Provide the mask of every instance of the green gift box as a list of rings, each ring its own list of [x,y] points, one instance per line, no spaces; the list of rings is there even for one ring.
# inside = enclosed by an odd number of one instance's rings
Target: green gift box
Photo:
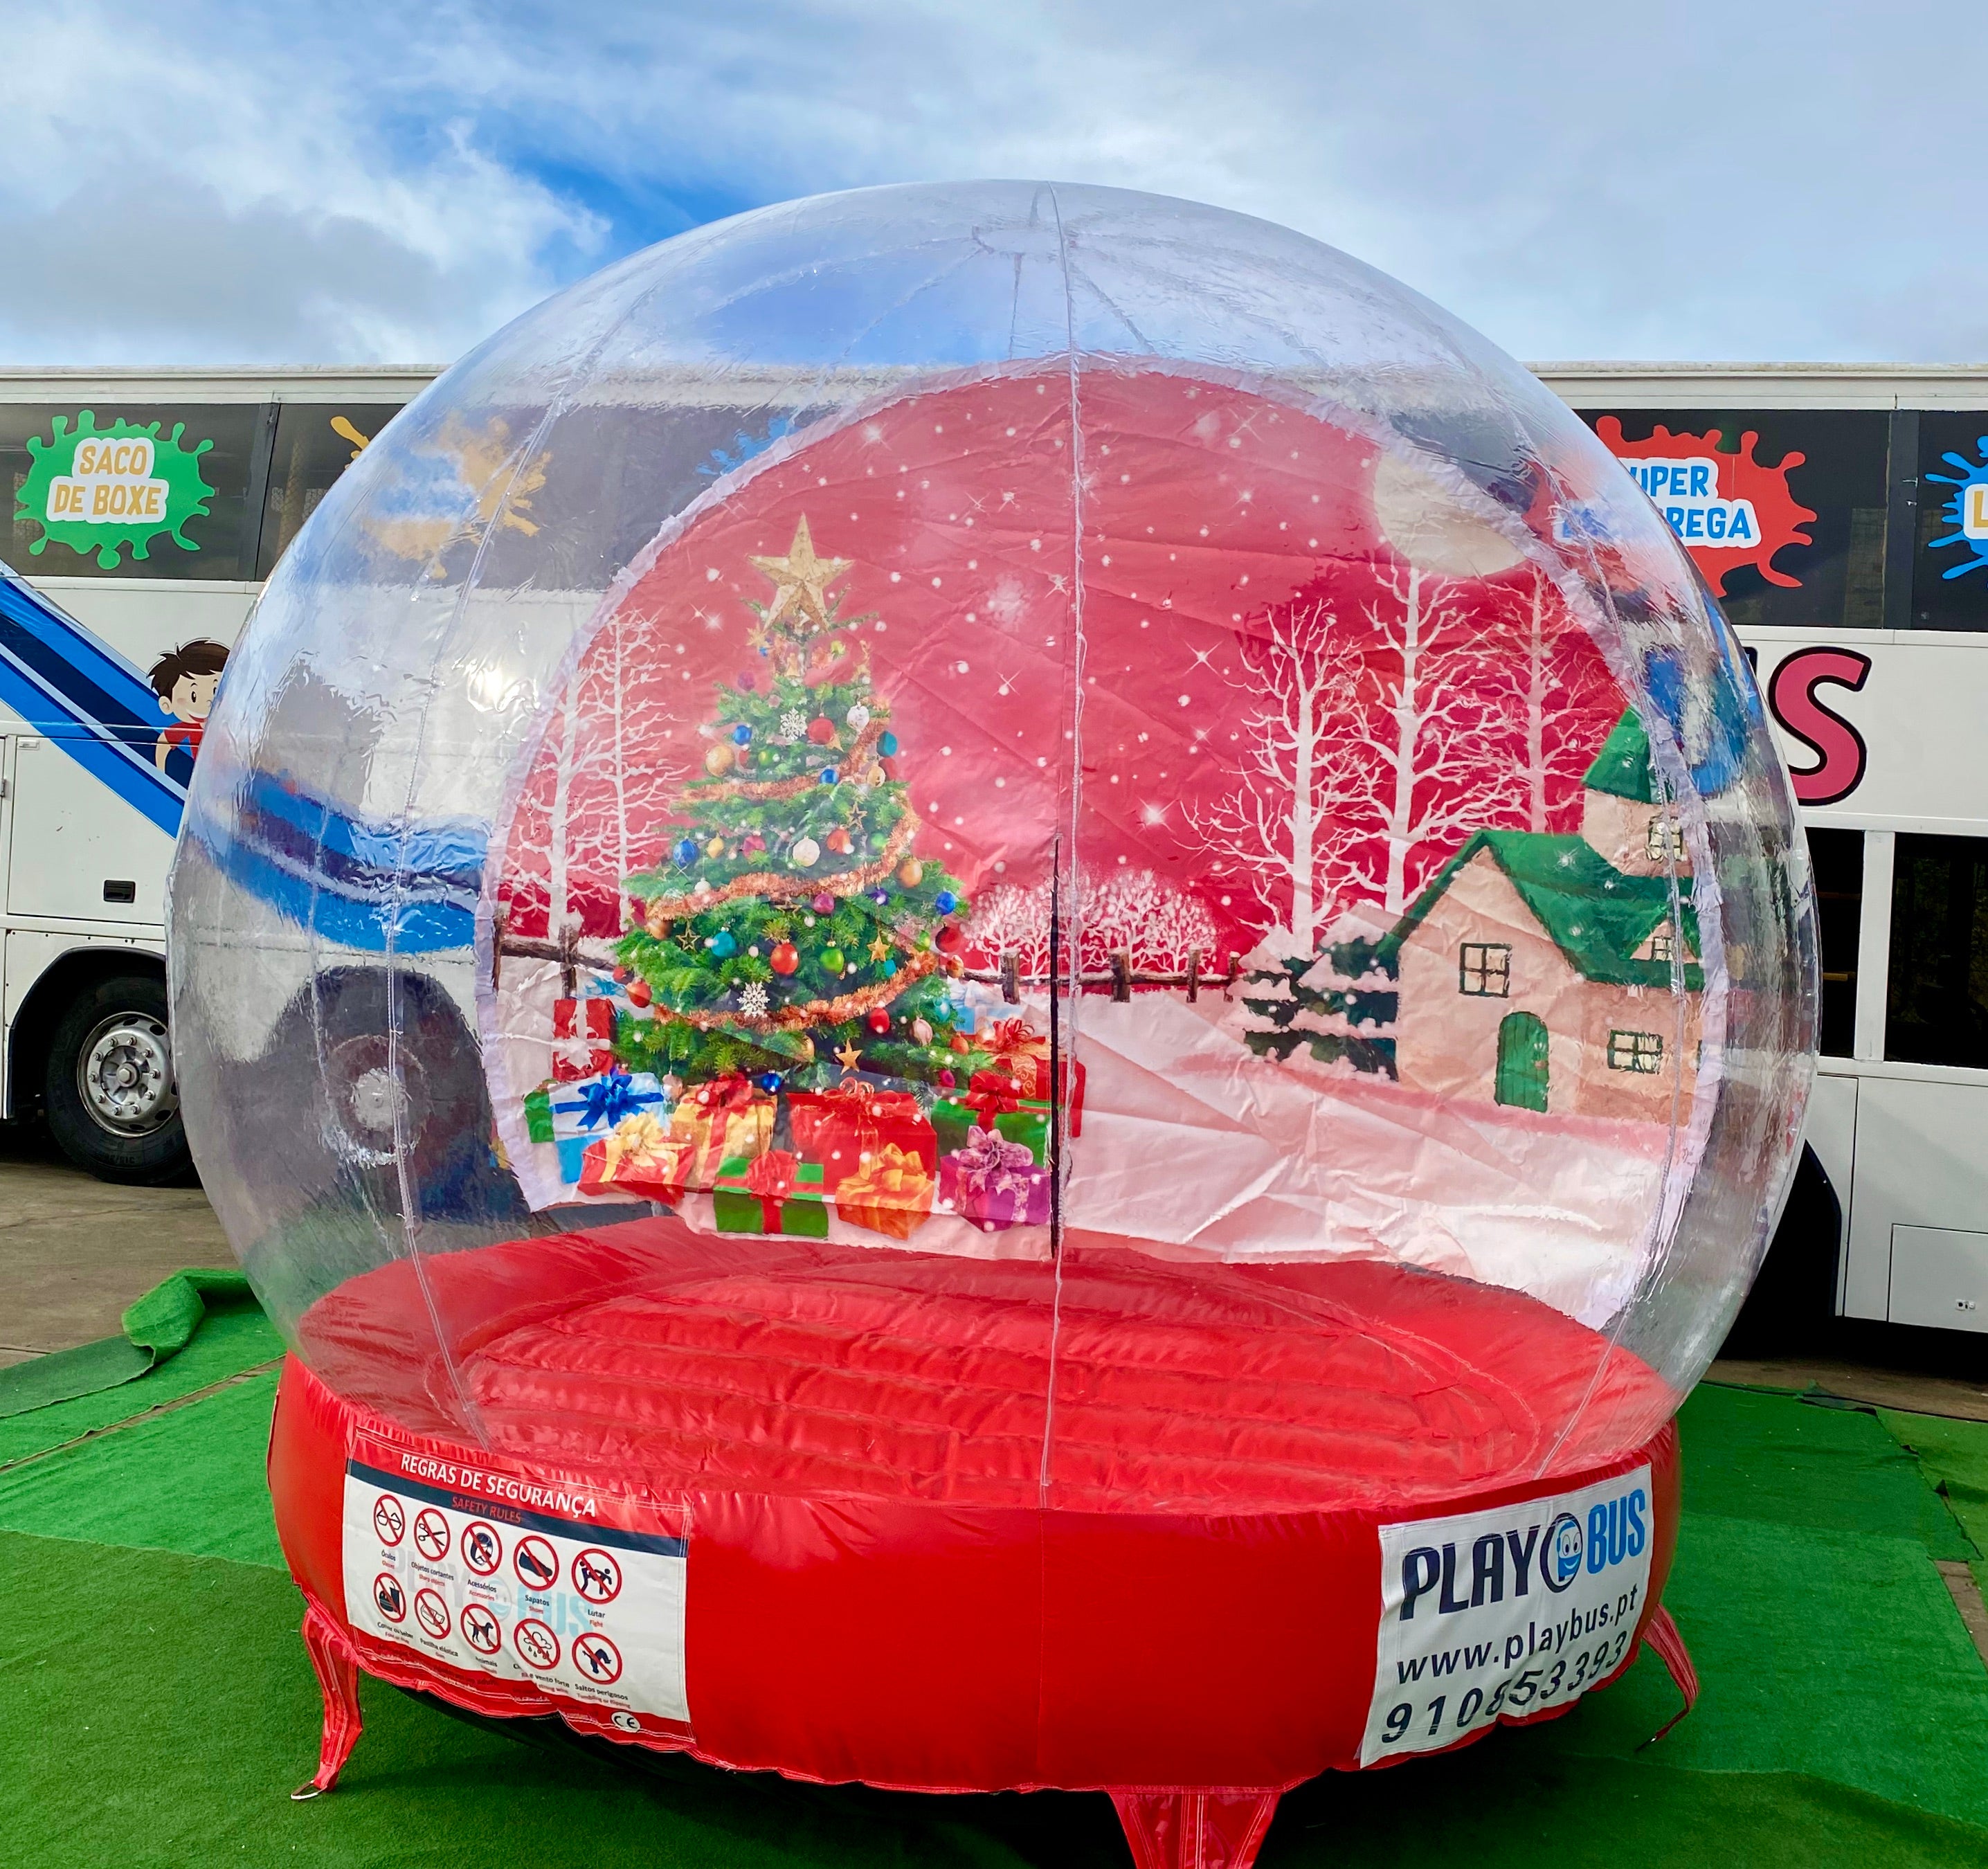
[[[528,1093],[523,1100],[528,1139],[534,1144],[551,1144],[556,1140],[550,1107],[551,1083],[549,1079]]]
[[[1028,1147],[1036,1166],[1046,1166],[1050,1105],[1045,1102],[1024,1100],[1018,1110],[996,1114],[993,1127],[1002,1137]],[[935,1102],[931,1114],[941,1158],[966,1148],[978,1122],[978,1112],[952,1098]]]
[[[828,1237],[828,1215],[821,1164],[800,1162],[781,1151],[757,1158],[733,1157],[722,1163],[713,1188],[715,1223],[719,1232],[771,1234],[820,1239]],[[782,1195],[761,1195],[749,1186],[749,1178],[756,1174],[762,1178],[784,1168],[792,1179]]]

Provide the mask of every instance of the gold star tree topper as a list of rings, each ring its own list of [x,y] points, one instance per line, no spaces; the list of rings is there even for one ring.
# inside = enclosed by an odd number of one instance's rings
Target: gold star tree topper
[[[793,608],[802,627],[793,633],[804,637],[816,630],[839,627],[832,616],[827,589],[850,568],[853,560],[816,556],[807,522],[804,515],[800,519],[788,553],[783,557],[753,555],[749,562],[776,585],[774,599],[761,613],[762,623],[770,628]]]

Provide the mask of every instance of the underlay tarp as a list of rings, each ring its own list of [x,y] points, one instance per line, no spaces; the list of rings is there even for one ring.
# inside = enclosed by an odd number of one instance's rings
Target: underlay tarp
[[[49,1354],[0,1370],[0,1463],[15,1456],[5,1429],[21,1417],[105,1394],[157,1371],[198,1341],[211,1345],[218,1334],[236,1349],[264,1345],[259,1362],[280,1354],[282,1343],[261,1313],[245,1276],[238,1271],[192,1268],[178,1272],[142,1296],[123,1314],[123,1335]],[[122,1397],[103,1402],[91,1425],[128,1418],[134,1411]],[[52,1445],[44,1424],[38,1422],[25,1433],[35,1445]],[[142,1408],[167,1398],[158,1389],[147,1389]],[[238,1326],[233,1332],[220,1329],[225,1321]]]
[[[270,1385],[259,1377],[0,1477],[0,1836],[36,1837],[38,1863],[435,1864],[1122,1864],[1117,1822],[1101,1797],[930,1798],[807,1786],[664,1759],[647,1774],[610,1771],[561,1749],[524,1749],[370,1682],[362,1689],[369,1726],[336,1795],[294,1806],[284,1795],[314,1764],[319,1703],[295,1631],[301,1604],[276,1560],[260,1469]],[[1932,1560],[1974,1550],[1915,1465],[1875,1418],[1736,1391],[1702,1388],[1683,1412],[1687,1506],[1669,1600],[1692,1647],[1705,1686],[1697,1712],[1658,1746],[1638,1749],[1677,1702],[1652,1658],[1566,1719],[1384,1773],[1328,1777],[1286,1796],[1261,1859],[1264,1864],[1668,1865],[1733,1861],[1865,1868],[1988,1861],[1988,1680]],[[1916,1448],[1925,1417],[1891,1424]]]

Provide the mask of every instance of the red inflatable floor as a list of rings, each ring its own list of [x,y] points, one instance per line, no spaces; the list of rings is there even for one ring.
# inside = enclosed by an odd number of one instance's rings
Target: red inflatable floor
[[[318,1303],[302,1325],[311,1364],[331,1387],[423,1431],[464,1435],[521,1457],[599,1470],[662,1493],[712,1489],[1025,1506],[1049,1501],[1073,1509],[1226,1511],[1411,1506],[1547,1473],[1580,1472],[1654,1432],[1675,1402],[1646,1365],[1526,1296],[1373,1262],[1259,1267],[1174,1264],[1073,1237],[1060,1266],[698,1233],[662,1218],[426,1260],[424,1297],[405,1263],[354,1279]],[[434,1350],[431,1303],[451,1340],[454,1369]]]

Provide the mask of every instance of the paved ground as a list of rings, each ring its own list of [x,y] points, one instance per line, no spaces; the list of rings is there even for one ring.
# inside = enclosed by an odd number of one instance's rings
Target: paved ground
[[[117,1333],[124,1307],[161,1279],[182,1266],[232,1266],[236,1262],[201,1188],[130,1188],[100,1182],[69,1164],[37,1127],[0,1124],[0,1365]]]

